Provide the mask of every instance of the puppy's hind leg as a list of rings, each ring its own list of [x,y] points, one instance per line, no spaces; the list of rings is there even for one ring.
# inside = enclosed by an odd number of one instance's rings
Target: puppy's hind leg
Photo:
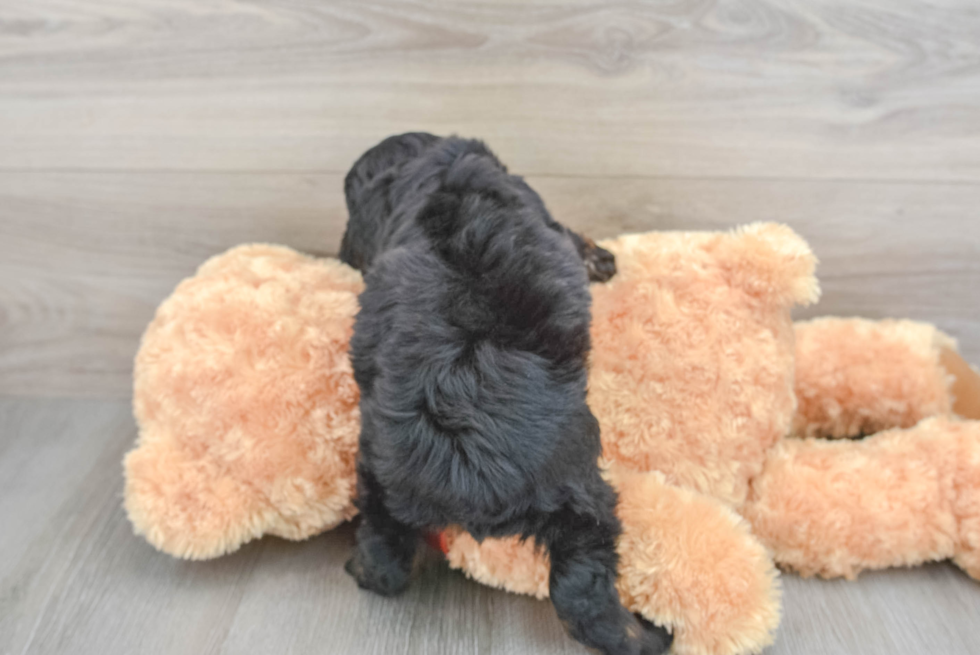
[[[361,515],[361,523],[357,529],[355,551],[345,567],[346,571],[355,578],[361,588],[386,596],[398,595],[408,586],[420,535],[417,530],[403,524],[392,517],[383,503],[383,489],[370,471],[361,462],[358,466],[358,496],[357,505]]]
[[[559,618],[574,639],[607,655],[659,655],[669,649],[673,637],[664,630],[640,620],[622,606],[615,588],[618,558],[615,548],[622,527],[614,514],[615,492],[603,482],[597,511],[583,512],[567,507],[552,516],[545,531],[545,539],[551,557],[550,596]]]

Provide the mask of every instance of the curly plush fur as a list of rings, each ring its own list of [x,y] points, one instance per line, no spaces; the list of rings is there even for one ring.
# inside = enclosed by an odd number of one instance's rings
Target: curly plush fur
[[[589,277],[607,279],[615,272],[612,256],[553,221],[539,196],[520,178],[510,175],[482,142],[409,133],[387,139],[361,157],[346,178],[345,189],[350,217],[340,259],[366,273],[351,346],[354,374],[361,391],[361,427],[357,506],[362,514],[355,552],[347,568],[363,588],[391,596],[407,586],[421,532],[458,524],[476,537],[515,535],[533,539],[551,554],[550,597],[572,637],[609,655],[662,652],[670,642],[665,631],[641,623],[621,605],[616,591],[617,567],[616,543],[621,531],[614,490],[601,478],[596,460],[601,452],[598,423],[586,403],[590,313]]]

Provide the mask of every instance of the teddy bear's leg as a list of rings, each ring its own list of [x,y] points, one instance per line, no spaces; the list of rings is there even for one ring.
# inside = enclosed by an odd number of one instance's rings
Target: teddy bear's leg
[[[616,494],[605,481],[597,478],[590,505],[586,510],[571,504],[550,516],[539,539],[545,543],[551,559],[549,594],[558,616],[574,639],[607,655],[659,655],[669,648],[672,639],[666,631],[653,625],[645,626],[622,606],[616,587],[618,558],[615,546],[623,528],[615,514]]]
[[[751,534],[749,524],[722,503],[710,497],[666,483],[662,473],[636,473],[618,465],[607,470],[607,477],[619,493],[617,512],[624,529],[617,546],[619,558],[617,587],[624,607],[672,631],[674,655],[741,655],[759,652],[772,641],[780,619],[780,597],[777,572],[764,546]],[[482,583],[543,598],[548,596],[549,563],[547,553],[515,538],[477,540],[455,528],[445,533],[445,550],[449,564]]]
[[[363,463],[358,463],[358,494],[357,505],[362,517],[356,533],[355,552],[345,566],[346,571],[355,578],[361,588],[386,596],[397,595],[408,586],[415,556],[420,539],[420,532],[392,518],[383,501],[383,490],[374,476]]]
[[[960,445],[959,453],[956,464],[955,489],[955,511],[959,524],[959,539],[957,545],[957,551],[953,558],[954,562],[973,578],[980,581],[980,421],[970,421],[957,424],[958,430],[964,433]]]
[[[957,355],[955,341],[931,325],[909,321],[823,318],[796,324],[796,372],[795,391],[799,403],[792,430],[796,436],[830,438],[861,437],[887,429],[912,427],[924,418],[955,413],[967,418],[980,418],[980,376]]]
[[[621,565],[618,587],[626,607],[673,629],[675,655],[736,655],[759,652],[773,641],[780,619],[780,590],[777,571],[766,549],[751,533],[748,523],[728,507],[714,498],[668,484],[660,473],[639,473],[617,466],[609,468],[608,477],[619,493],[618,513],[625,529],[618,547]]]
[[[466,576],[483,584],[515,593],[530,595],[540,599],[547,599],[550,564],[547,553],[530,540],[523,540],[518,536],[502,538],[489,538],[479,541],[458,527],[454,526],[441,533],[439,547],[444,553],[450,567],[464,572]]]
[[[785,440],[770,453],[763,471],[753,482],[752,494],[743,511],[759,537],[772,549],[776,561],[805,575],[854,578],[861,570],[914,565],[953,557],[972,577],[980,574],[980,422],[930,418],[911,429],[885,432],[860,441]]]

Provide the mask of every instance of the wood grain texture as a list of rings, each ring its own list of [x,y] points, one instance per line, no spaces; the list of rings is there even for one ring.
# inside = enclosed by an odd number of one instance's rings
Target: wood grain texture
[[[0,394],[127,397],[132,355],[155,306],[207,257],[239,242],[272,241],[327,254],[335,249],[344,222],[339,180],[359,153],[387,134],[413,128],[484,136],[516,172],[528,175],[563,221],[597,237],[636,230],[725,228],[753,220],[784,220],[805,235],[823,261],[824,303],[807,313],[909,317],[933,321],[960,338],[967,358],[980,362],[978,289],[980,162],[980,17],[971,0],[678,0],[667,2],[405,2],[293,0],[91,0],[84,3],[0,0]]]
[[[513,167],[528,174],[635,175],[980,181],[980,15],[973,0],[676,0],[665,2],[499,2],[322,0],[89,0],[85,2],[3,0],[0,30],[0,169],[314,170],[340,173],[368,145],[391,133],[415,129],[485,136]]]
[[[784,618],[776,644],[767,651],[767,655],[824,655],[831,653],[854,655],[909,655],[926,652],[958,654],[975,653],[980,642],[976,618],[980,602],[980,585],[949,564],[935,564],[911,569],[898,569],[864,574],[856,581],[803,579],[791,574],[784,575]]]
[[[430,560],[407,596],[390,602],[357,591],[340,569],[352,544],[350,525],[302,544],[267,538],[218,561],[193,564],[171,560],[134,537],[120,507],[121,457],[135,436],[128,402],[132,356],[156,305],[206,258],[240,242],[271,241],[322,254],[334,253],[344,226],[341,177],[357,155],[387,134],[413,129],[484,137],[515,172],[527,175],[560,220],[595,237],[653,229],[721,229],[756,220],[785,221],[806,237],[820,257],[824,299],[801,316],[825,314],[910,317],[933,322],[959,338],[967,359],[980,363],[980,14],[974,0],[667,0],[663,2],[282,0],[0,0],[0,655],[347,653],[464,655],[582,654],[586,651],[566,638],[549,605],[483,588]],[[785,621],[771,655],[977,653],[980,586],[948,564],[865,575],[856,583],[785,578]],[[11,399],[3,395],[101,397],[118,401]]]
[[[279,242],[308,252],[335,253],[346,221],[339,174],[247,173],[0,172],[0,394],[63,396],[128,397],[132,360],[141,334],[159,302],[206,258],[244,241]],[[822,302],[799,316],[830,315],[912,318],[934,322],[958,338],[967,360],[980,363],[980,224],[974,209],[980,205],[980,185],[804,180],[697,180],[677,178],[591,178],[530,176],[558,219],[597,238],[650,229],[723,229],[758,220],[783,221],[802,233],[821,259]]]
[[[219,560],[195,563],[178,561],[157,552],[133,535],[121,507],[121,455],[131,446],[135,430],[126,401],[0,400],[0,526],[0,652],[4,655],[179,655],[194,654],[259,655],[271,653],[353,655],[584,655],[588,651],[566,638],[550,604],[476,585],[429,557],[407,594],[387,600],[358,590],[342,569],[354,539],[350,524],[300,544],[267,537]],[[785,616],[780,636],[768,655],[899,655],[928,652],[950,655],[973,655],[980,640],[980,624],[975,619],[980,600],[980,586],[953,567],[945,564],[864,575],[857,582],[805,580],[789,575],[783,576]]]

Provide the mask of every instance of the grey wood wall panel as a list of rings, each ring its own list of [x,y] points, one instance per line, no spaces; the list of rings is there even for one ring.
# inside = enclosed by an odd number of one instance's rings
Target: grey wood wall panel
[[[339,172],[369,143],[393,132],[420,129],[485,136],[516,169],[535,174],[724,176],[977,181],[980,171],[978,84],[980,19],[973,0],[678,0],[671,2],[439,2],[256,0],[246,3],[191,0],[90,0],[82,4],[50,0],[4,1],[0,42],[0,169],[324,170]]]
[[[258,241],[281,243],[309,252],[335,254],[346,221],[341,174],[241,173],[0,172],[0,393],[20,395],[128,397],[132,362],[140,335],[161,299],[208,257],[240,242]],[[883,182],[533,176],[528,179],[540,191],[556,216],[571,226],[597,237],[654,229],[723,229],[758,220],[783,221],[802,233],[822,261],[818,273],[825,291],[822,302],[799,316],[824,314],[905,317],[934,322],[958,338],[967,358],[980,364],[980,184]]]

